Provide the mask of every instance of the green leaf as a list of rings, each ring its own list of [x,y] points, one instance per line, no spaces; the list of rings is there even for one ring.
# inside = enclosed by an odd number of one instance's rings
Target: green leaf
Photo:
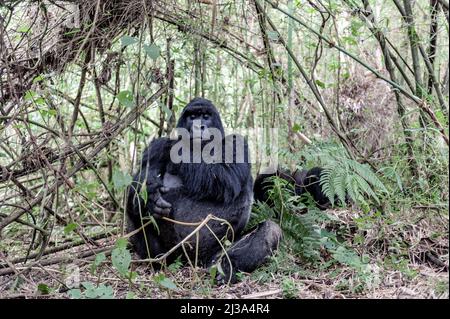
[[[104,284],[99,284],[97,288],[93,283],[89,282],[83,282],[82,284],[85,289],[86,289],[84,293],[85,297],[91,299],[110,299],[114,298],[113,290],[111,286],[107,286]],[[81,297],[81,290],[80,292],[78,288],[78,291],[74,289],[74,293],[76,297]]]
[[[175,273],[179,271],[182,266],[182,263],[179,256],[173,263],[168,266],[168,270],[172,273]]]
[[[319,80],[316,80],[315,83],[320,87],[323,89],[327,88],[326,87],[326,84],[323,82]]]
[[[129,241],[125,238],[119,238],[116,242],[115,246],[117,247],[115,248],[127,248],[128,242]]]
[[[113,291],[112,287],[104,285],[105,284],[100,284],[98,288],[96,290],[97,298],[102,299],[113,299],[114,297]]]
[[[350,27],[352,35],[356,37],[357,35],[358,37],[360,33],[359,31],[364,24],[363,23],[363,22],[358,19],[354,19],[351,21],[351,25]]]
[[[332,71],[338,70],[341,65],[342,64],[338,61],[334,60],[330,62],[327,67],[328,67],[329,70]]]
[[[124,189],[132,183],[132,179],[131,175],[126,172],[122,172],[117,170],[115,171],[114,171],[112,179],[114,186],[115,189],[119,191],[123,190]]]
[[[68,291],[69,298],[74,299],[80,299],[82,298],[82,294],[80,289],[72,289]]]
[[[292,131],[295,133],[299,132],[301,130],[301,126],[297,123],[295,123],[292,128]]]
[[[442,111],[443,110],[436,110],[435,113],[437,119],[441,124],[441,125],[445,126],[446,118]]]
[[[136,298],[136,294],[133,292],[128,292],[126,296],[126,299],[134,299]]]
[[[39,75],[35,77],[32,82],[34,84],[43,80],[45,78],[41,75]]]
[[[173,281],[168,278],[165,278],[159,282],[160,285],[165,288],[172,290],[178,290],[177,285],[175,285]]]
[[[37,94],[35,91],[28,90],[28,92],[27,90],[24,96],[24,99],[28,101],[33,100],[34,97],[38,95]]]
[[[348,44],[353,45],[357,45],[357,40],[356,42],[355,38],[347,36],[345,36],[341,39],[344,39],[342,40]]]
[[[75,230],[78,226],[77,224],[72,222],[72,223],[67,224],[64,228],[64,234],[67,235],[71,232]]]
[[[397,184],[401,192],[405,191],[403,189],[403,184],[400,176],[395,170],[394,172]]]
[[[139,273],[135,272],[132,271],[128,273],[127,278],[132,282],[137,278],[138,274]]]
[[[24,97],[26,101],[30,101],[38,105],[45,105],[46,103],[44,98],[40,96],[37,92],[29,90],[25,93]]]
[[[166,115],[166,121],[169,121],[171,117],[173,114],[172,112],[165,104],[161,103],[161,106],[163,110]]]
[[[42,97],[38,97],[38,98],[34,100],[35,104],[39,105],[41,106],[46,105],[45,99]]]
[[[164,276],[164,274],[160,274],[160,275],[154,277],[154,279],[156,282],[157,283],[163,287],[172,290],[178,290],[177,286],[173,282],[172,280]]]
[[[160,49],[157,45],[153,43],[154,44],[149,45],[145,45],[143,46],[144,50],[149,57],[154,60],[156,60],[160,55]]]
[[[91,272],[94,273],[96,273],[95,272],[102,262],[106,260],[106,256],[104,252],[97,254],[95,259],[91,267]]]
[[[22,33],[28,33],[31,29],[31,27],[27,26],[22,26],[18,28],[17,31],[17,32]]]
[[[120,104],[124,105],[126,107],[134,107],[135,105],[134,98],[132,92],[128,90],[125,90],[118,93],[117,96],[118,99]]]
[[[41,282],[38,286],[38,290],[41,294],[46,295],[48,295],[51,291],[51,290],[46,284],[42,283]]]
[[[217,267],[218,266],[215,265],[211,266],[209,270],[210,277],[210,279],[211,277],[210,282],[212,286],[215,282],[217,274]]]
[[[131,255],[129,251],[125,248],[115,248],[112,252],[112,263],[115,268],[124,276],[126,276],[131,262]]]
[[[94,284],[91,282],[83,282],[81,283],[84,288],[87,289],[94,289]]]
[[[138,42],[138,39],[136,37],[126,36],[122,36],[121,39],[121,46],[123,47],[134,44]]]
[[[87,288],[85,292],[84,291],[84,295],[88,298],[93,299],[97,298],[98,294],[97,293],[97,289],[93,286],[88,288]]]
[[[140,197],[143,199],[144,203],[145,204],[146,204],[148,199],[148,195],[146,183],[144,183],[141,188],[140,192],[139,193]]]
[[[44,118],[45,116],[50,117],[55,117],[57,115],[57,111],[52,109],[39,109],[39,112]]]

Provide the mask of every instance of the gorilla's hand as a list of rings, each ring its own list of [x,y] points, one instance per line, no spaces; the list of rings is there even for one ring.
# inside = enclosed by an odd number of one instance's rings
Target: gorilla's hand
[[[148,199],[147,206],[147,210],[152,215],[158,218],[165,217],[169,217],[172,209],[172,205],[170,203],[163,199],[162,195],[168,191],[168,188],[163,186],[161,182],[155,182],[147,184]]]

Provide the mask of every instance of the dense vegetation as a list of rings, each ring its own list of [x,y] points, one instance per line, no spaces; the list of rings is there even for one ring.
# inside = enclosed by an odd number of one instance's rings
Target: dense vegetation
[[[88,298],[223,297],[271,297],[298,298],[365,297],[448,298],[449,155],[448,126],[449,66],[449,5],[447,0],[256,0],[246,1],[212,0],[178,1],[21,1],[8,1],[0,3],[0,297]],[[291,187],[277,178],[271,195],[275,208],[256,202],[250,225],[271,217],[282,226],[284,237],[280,250],[265,266],[250,275],[242,274],[240,284],[217,289],[209,272],[174,262],[156,273],[148,263],[137,261],[128,245],[125,230],[124,195],[145,146],[153,137],[169,135],[182,108],[194,96],[203,96],[215,102],[229,131],[242,131],[250,137],[254,177],[266,164],[264,156],[274,144],[278,163],[293,170],[324,166],[321,184],[335,207],[324,211],[298,201]],[[352,205],[344,205],[346,193]]]

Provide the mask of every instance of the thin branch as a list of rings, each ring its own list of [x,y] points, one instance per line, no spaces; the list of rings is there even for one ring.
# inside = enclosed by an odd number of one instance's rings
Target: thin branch
[[[136,107],[127,114],[124,119],[113,127],[109,133],[105,133],[105,135],[98,145],[86,156],[87,159],[91,159],[98,155],[113,139],[116,136],[128,127],[141,113],[145,111],[146,107],[151,104],[163,94],[167,88],[163,86],[153,95],[141,105]],[[7,217],[0,221],[0,230],[2,229],[31,209],[38,204],[44,199],[44,195],[40,195],[36,198],[25,207],[12,213]],[[59,186],[63,184],[64,180],[69,178],[76,174],[81,169],[88,164],[83,160],[80,160],[72,169],[72,170],[62,177],[58,176],[51,186],[49,186],[46,193],[54,192]]]

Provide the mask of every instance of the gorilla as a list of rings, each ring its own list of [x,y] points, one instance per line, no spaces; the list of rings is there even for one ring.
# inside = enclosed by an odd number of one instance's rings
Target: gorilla
[[[192,232],[197,227],[186,223],[199,223],[211,214],[227,222],[211,220],[198,232],[198,236],[193,236],[176,251],[167,258],[166,262],[170,263],[178,256],[182,256],[184,260],[197,261],[202,267],[210,267],[217,263],[220,274],[216,277],[220,283],[237,281],[236,271],[251,272],[266,261],[269,256],[277,249],[281,236],[281,228],[273,221],[266,221],[243,233],[249,219],[253,195],[253,182],[247,144],[244,138],[236,134],[225,136],[220,114],[210,100],[195,97],[184,109],[177,124],[177,138],[173,139],[166,137],[153,140],[143,153],[140,170],[136,173],[128,190],[126,210],[128,219],[129,232],[142,227],[151,215],[156,222],[157,226],[151,223],[130,238],[135,251],[142,258],[155,258],[167,252]],[[232,239],[234,233],[234,242],[224,251],[218,239],[225,238]],[[210,145],[216,139],[214,148]]]
[[[263,173],[258,175],[255,181],[253,192],[255,201],[265,202],[270,206],[274,206],[273,202],[269,197],[269,191],[273,186],[272,176],[276,176],[287,181],[290,184],[294,186],[295,195],[301,196],[302,194],[309,193],[312,197],[316,205],[319,209],[324,210],[330,207],[331,203],[327,196],[323,192],[320,183],[320,177],[323,171],[323,169],[319,167],[315,167],[309,170],[297,170],[293,173],[285,169],[278,169],[275,173],[267,174]]]

